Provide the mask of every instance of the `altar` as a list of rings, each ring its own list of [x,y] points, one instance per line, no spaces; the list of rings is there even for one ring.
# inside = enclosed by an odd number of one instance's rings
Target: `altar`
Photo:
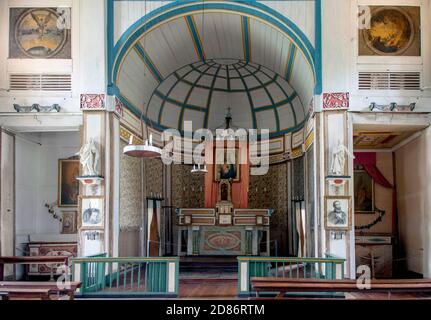
[[[179,255],[200,255],[209,256],[213,255],[217,256],[226,255],[230,256],[253,255],[269,256],[270,231],[269,227],[270,221],[271,210],[245,209],[235,209],[232,214],[219,213],[216,209],[179,209],[178,214],[178,223],[179,227],[178,238],[178,251]]]
[[[242,256],[246,255],[253,256],[269,256],[270,248],[270,218],[273,210],[268,209],[234,209],[231,199],[231,181],[227,180],[221,180],[218,187],[218,201],[215,208],[183,208],[177,210],[178,234],[178,254],[192,256]]]

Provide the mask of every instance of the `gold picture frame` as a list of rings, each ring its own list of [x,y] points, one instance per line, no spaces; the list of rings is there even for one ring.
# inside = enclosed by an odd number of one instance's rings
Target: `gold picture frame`
[[[326,196],[324,205],[325,221],[325,230],[346,231],[350,230],[352,223],[352,197],[348,196]]]
[[[241,178],[240,163],[240,150],[237,148],[227,148],[223,149],[224,154],[224,158],[225,164],[220,164],[217,158],[221,154],[217,153],[221,151],[214,148],[214,182],[218,182],[222,180],[230,180],[234,182],[240,182]],[[235,164],[229,163],[230,161],[226,161],[230,153],[227,151],[234,150],[235,156]]]
[[[79,181],[75,178],[79,176],[80,164],[79,159],[60,159],[58,162],[58,207],[63,208],[67,208],[78,207],[79,189]]]
[[[362,214],[375,214],[375,184],[373,179],[368,174],[365,170],[354,170],[354,192],[355,196],[354,209],[355,213]]]

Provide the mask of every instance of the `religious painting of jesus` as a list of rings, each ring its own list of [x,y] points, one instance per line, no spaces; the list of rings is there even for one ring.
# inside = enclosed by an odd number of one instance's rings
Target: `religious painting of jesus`
[[[240,171],[239,150],[237,149],[226,149],[222,150],[215,150],[215,162],[214,169],[215,167],[214,177],[216,182],[219,182],[221,180],[230,180],[236,182],[240,182]]]
[[[372,214],[375,212],[374,205],[374,184],[373,179],[369,176],[367,172],[363,170],[355,170],[354,175],[354,182],[355,204],[355,213],[368,213]]]
[[[58,203],[59,207],[76,207],[78,204],[79,186],[79,182],[76,178],[79,174],[79,160],[73,159],[68,159],[64,160],[62,158],[59,162],[58,185]]]

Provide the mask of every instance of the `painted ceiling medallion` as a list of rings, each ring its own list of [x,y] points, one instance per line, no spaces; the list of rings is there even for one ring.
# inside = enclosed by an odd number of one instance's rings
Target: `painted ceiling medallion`
[[[414,24],[412,18],[403,9],[394,7],[382,7],[372,13],[371,22],[371,28],[363,31],[365,32],[363,33],[367,46],[374,52],[380,55],[399,55],[406,51],[410,47],[414,40],[415,34]]]
[[[68,36],[68,30],[65,28],[59,28],[58,22],[61,15],[53,9],[47,8],[40,9],[38,8],[28,10],[21,15],[16,25],[14,34],[16,43],[23,54],[30,58],[49,58],[53,57],[61,51],[67,42]]]

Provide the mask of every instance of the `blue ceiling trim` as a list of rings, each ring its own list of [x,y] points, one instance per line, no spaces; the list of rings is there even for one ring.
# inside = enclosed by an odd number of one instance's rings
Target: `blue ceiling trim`
[[[297,50],[296,46],[292,43],[291,42],[288,54],[288,58],[287,60],[286,67],[285,80],[290,83],[293,72],[294,64],[296,56]]]
[[[189,109],[202,112],[206,112],[206,110],[205,108],[189,104],[182,103],[166,96],[160,92],[156,90],[155,89],[154,94],[160,98],[165,100],[170,103],[180,107]]]
[[[242,16],[241,19],[242,30],[243,40],[244,55],[244,59],[247,63],[251,61],[251,47],[250,26],[250,18],[248,17]]]
[[[254,78],[255,76],[256,81],[258,81],[261,85],[270,99],[271,103],[274,107],[273,108],[274,114],[276,121],[276,131],[279,131],[280,129],[280,121],[278,112],[273,98],[267,87],[268,86],[265,86],[261,80],[255,75]],[[261,66],[259,64],[258,70],[262,69],[261,68]],[[250,72],[251,72],[249,68],[245,68]]]
[[[287,33],[302,51],[311,65],[315,65],[315,58],[321,56],[321,53],[316,54],[314,49],[308,39],[300,29],[290,20],[276,11],[256,1],[230,1],[227,3],[205,3],[201,1],[181,0],[166,5],[153,11],[140,19],[129,28],[121,37],[115,46],[114,50],[115,54],[115,60],[109,73],[111,83],[115,82],[121,62],[129,47],[141,36],[143,32],[163,21],[181,14],[206,9],[219,9],[238,12],[261,18],[269,23],[279,27],[283,32]],[[313,71],[316,75],[317,80],[322,77],[317,74],[321,69],[314,67]],[[177,8],[174,7],[188,4],[188,6]],[[163,12],[169,9],[174,9],[164,13]],[[272,17],[276,17],[279,21]],[[319,0],[314,1],[321,2]]]
[[[247,84],[243,78],[241,78],[241,80],[243,84],[250,104],[251,112],[252,117],[253,129],[257,129],[257,124],[256,115],[254,109],[254,103],[250,93],[248,90]],[[231,66],[240,74],[237,69],[234,65]]]
[[[134,47],[138,55],[151,72],[157,81],[160,83],[163,81],[163,77],[156,67],[147,53],[140,43],[138,42]]]
[[[297,116],[295,111],[293,105],[290,103],[293,115],[294,115],[295,125],[299,124],[298,123],[297,120]],[[275,82],[276,84],[284,94],[284,95],[288,97],[289,96],[282,86],[276,81]],[[294,89],[294,91],[290,97],[295,97],[299,97],[296,91]],[[268,77],[271,77],[263,70],[260,71]],[[294,98],[291,100],[293,101]],[[305,111],[304,112],[305,114]]]
[[[314,54],[316,81],[314,94],[318,95],[322,94],[323,79],[322,74],[322,4],[321,0],[315,0],[315,47]]]
[[[185,98],[184,104],[187,105],[190,98],[191,94],[196,86],[197,86],[197,84],[205,73],[213,66],[211,65],[209,65],[197,78],[193,84],[191,84],[191,86]],[[184,114],[185,109],[183,108],[181,111],[179,119],[179,124],[178,128],[181,129],[182,129]],[[193,68],[191,69],[196,71],[196,70],[193,64],[191,64],[189,65]]]
[[[211,101],[214,90],[212,89],[214,89],[217,78],[218,75],[221,69],[221,65],[219,65],[219,66],[214,76],[213,75],[213,80],[211,84],[210,91],[208,96],[206,114],[205,113],[204,124],[204,128],[207,128],[208,126],[209,111],[210,109]]]
[[[172,86],[167,93],[166,96],[169,96],[174,89],[182,79],[186,77],[192,72],[193,72],[193,69],[192,69],[187,72],[181,77],[179,77],[174,71],[175,76],[177,77],[177,81]],[[162,121],[162,115],[166,100],[163,100],[162,104],[159,111],[158,118],[158,122],[161,123]],[[159,84],[155,91],[157,91],[161,84]],[[154,95],[153,93],[151,97],[150,101]],[[147,108],[147,112],[148,114],[148,110]]]
[[[260,107],[256,107],[254,110],[257,112],[266,111],[264,110],[269,110],[283,106],[287,104],[290,104],[297,96],[296,92],[286,99],[280,101],[276,103],[275,102],[270,105]]]
[[[202,61],[205,61],[205,54],[203,48],[202,41],[198,31],[196,27],[196,23],[195,23],[194,17],[189,15],[185,17],[185,20],[187,25],[195,47],[195,49],[199,59]]]

